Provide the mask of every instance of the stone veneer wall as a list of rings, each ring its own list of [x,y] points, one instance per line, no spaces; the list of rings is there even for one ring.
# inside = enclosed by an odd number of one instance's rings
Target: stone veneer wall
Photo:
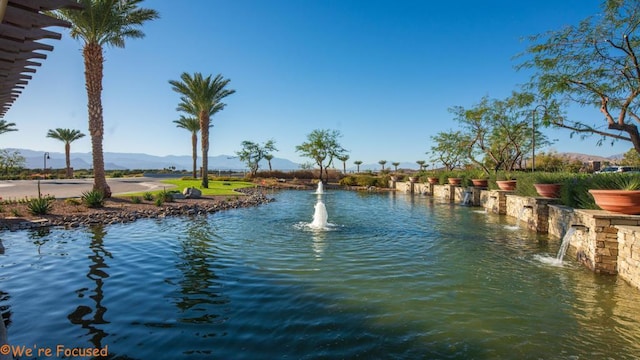
[[[637,288],[640,288],[640,227],[636,226],[620,225],[618,226],[618,275],[630,283]]]

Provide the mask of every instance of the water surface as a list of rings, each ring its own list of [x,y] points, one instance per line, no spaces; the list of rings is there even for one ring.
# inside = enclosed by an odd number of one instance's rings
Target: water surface
[[[306,227],[312,221],[317,195],[310,192],[287,191],[274,194],[277,201],[255,208],[233,210],[196,218],[171,218],[89,229],[0,233],[6,252],[0,256],[0,309],[7,322],[10,344],[43,347],[108,347],[110,355],[142,359],[171,358],[263,359],[292,358],[566,359],[635,359],[640,353],[640,293],[615,277],[597,276],[568,259],[561,267],[545,264],[539,258],[555,256],[561,241],[513,227],[513,219],[483,213],[473,208],[436,203],[424,196],[327,191],[322,195],[330,225],[325,231]]]

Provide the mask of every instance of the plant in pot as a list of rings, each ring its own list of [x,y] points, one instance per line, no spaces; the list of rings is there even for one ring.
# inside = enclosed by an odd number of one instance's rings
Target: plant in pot
[[[512,177],[510,173],[504,172],[506,173],[499,174],[496,179],[496,184],[500,190],[510,191],[514,191],[516,188],[516,178]]]
[[[470,173],[471,178],[471,182],[474,187],[487,188],[488,184],[489,174],[485,172],[485,171],[481,169],[477,169]]]
[[[631,215],[640,215],[640,177],[633,174],[616,174],[595,174],[589,192],[594,199],[596,205],[602,209],[613,212]]]
[[[551,173],[537,173],[534,177],[534,186],[538,194],[543,197],[552,198],[560,198],[561,180],[559,176]]]
[[[431,171],[426,173],[427,175],[427,181],[431,184],[438,185],[440,182],[440,180],[436,173],[433,171]]]

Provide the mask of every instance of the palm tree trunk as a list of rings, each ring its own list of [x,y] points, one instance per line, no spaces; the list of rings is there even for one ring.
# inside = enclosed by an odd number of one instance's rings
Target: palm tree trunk
[[[192,150],[193,170],[193,178],[197,180],[197,133],[193,132],[195,133],[192,133]]]
[[[68,143],[65,143],[65,150],[66,170],[66,177],[68,178],[72,178],[73,176],[71,169],[70,162],[70,143],[66,142]]]
[[[93,166],[94,172],[94,181],[93,190],[102,192],[105,198],[111,197],[111,191],[106,181],[106,177],[104,165],[103,144],[104,125],[102,104],[101,100],[103,71],[103,64],[104,60],[103,56],[102,47],[97,43],[86,43],[83,52],[85,67],[85,76],[88,101],[89,132],[91,137]]]
[[[208,188],[208,159],[209,137],[209,120],[208,113],[204,112],[200,114],[200,122],[202,141],[201,147],[202,149],[202,166],[203,170],[202,177],[202,188]]]

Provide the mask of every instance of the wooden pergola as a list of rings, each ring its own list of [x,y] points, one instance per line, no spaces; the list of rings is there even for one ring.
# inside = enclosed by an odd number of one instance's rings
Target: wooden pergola
[[[13,103],[19,96],[28,83],[36,69],[47,56],[43,51],[53,51],[53,46],[39,42],[37,40],[48,39],[61,40],[61,34],[44,28],[50,27],[70,27],[70,23],[51,17],[43,12],[64,8],[82,9],[81,5],[75,0],[0,0],[0,118],[3,118]]]

